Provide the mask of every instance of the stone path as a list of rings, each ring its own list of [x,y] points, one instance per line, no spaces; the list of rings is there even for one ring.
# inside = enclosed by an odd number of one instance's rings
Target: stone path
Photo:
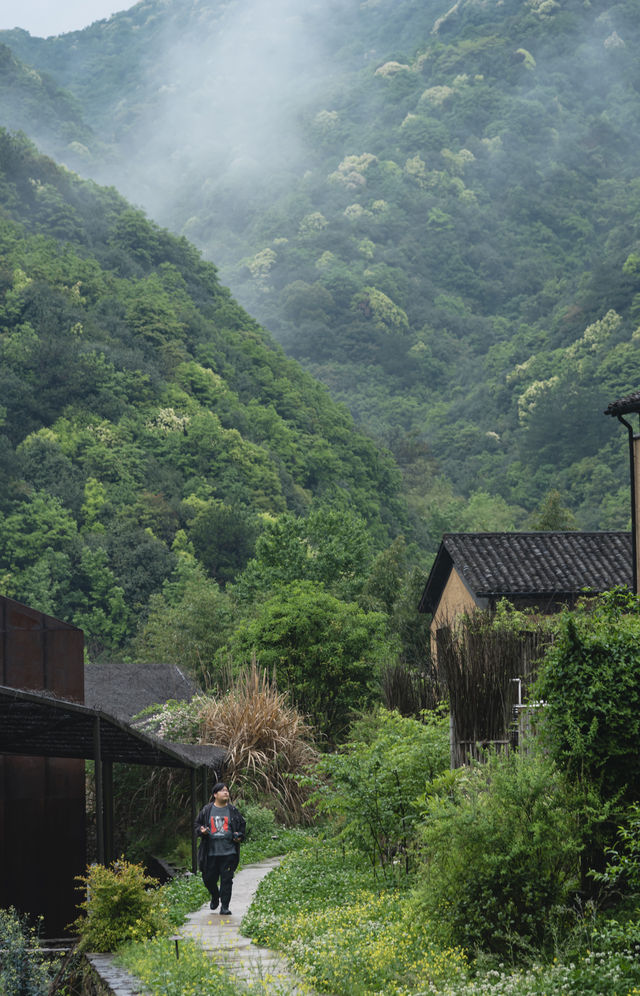
[[[230,907],[232,911],[232,916],[220,916],[218,912],[210,910],[208,904],[190,915],[178,932],[180,936],[194,939],[217,961],[225,966],[232,975],[252,984],[252,988],[258,993],[277,995],[310,994],[309,987],[294,978],[288,970],[286,960],[274,951],[258,946],[240,933],[240,923],[249,907],[260,881],[279,864],[280,858],[271,858],[253,865],[245,866],[235,873]]]

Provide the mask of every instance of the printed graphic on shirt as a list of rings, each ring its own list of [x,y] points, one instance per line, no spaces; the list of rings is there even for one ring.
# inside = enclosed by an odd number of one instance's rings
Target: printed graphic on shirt
[[[213,836],[226,836],[229,831],[229,819],[228,815],[220,816],[211,814],[210,823],[210,831]]]

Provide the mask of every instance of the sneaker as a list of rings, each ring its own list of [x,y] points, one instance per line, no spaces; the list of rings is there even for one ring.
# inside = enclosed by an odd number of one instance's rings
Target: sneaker
[[[231,915],[231,912],[229,908],[224,906],[221,906],[220,911],[220,915]]]

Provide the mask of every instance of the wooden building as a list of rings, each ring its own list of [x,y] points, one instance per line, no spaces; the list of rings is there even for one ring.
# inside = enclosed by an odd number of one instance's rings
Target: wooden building
[[[632,590],[632,540],[630,532],[581,532],[558,532],[461,533],[444,535],[419,603],[419,611],[433,615],[430,628],[432,653],[437,657],[437,631],[449,627],[460,614],[470,613],[475,609],[494,609],[500,599],[506,599],[519,609],[534,607],[542,614],[555,613],[564,606],[573,606],[580,595],[587,589],[596,594],[622,584]]]
[[[527,633],[492,633],[483,628],[473,614],[475,610],[493,610],[501,599],[506,599],[517,609],[533,608],[539,616],[555,613],[565,606],[571,607],[587,591],[597,594],[616,586],[632,587],[632,535],[625,532],[532,532],[448,534],[444,536],[421,598],[419,611],[432,614],[430,629],[432,658],[449,697],[451,756],[452,768],[466,763],[489,745],[501,749],[513,742],[514,710],[518,724],[522,728],[521,693],[532,677],[532,662],[541,650],[541,635],[533,629]],[[456,620],[465,615],[464,624],[456,627]]]

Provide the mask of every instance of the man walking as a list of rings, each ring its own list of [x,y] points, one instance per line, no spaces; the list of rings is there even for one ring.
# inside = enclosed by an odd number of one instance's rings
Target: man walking
[[[211,895],[210,907],[213,911],[220,905],[220,915],[230,915],[229,903],[231,898],[233,878],[239,859],[239,844],[245,838],[246,824],[241,814],[229,801],[230,797],[228,786],[223,782],[218,782],[212,787],[211,800],[198,814],[194,828],[196,835],[200,840],[198,862],[204,883]]]

